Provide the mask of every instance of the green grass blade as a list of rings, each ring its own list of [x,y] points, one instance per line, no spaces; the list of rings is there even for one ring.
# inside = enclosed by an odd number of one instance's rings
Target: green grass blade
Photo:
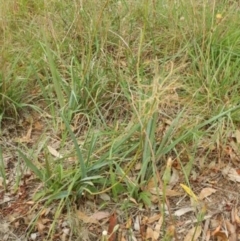
[[[24,161],[26,164],[29,169],[30,167],[30,170],[34,172],[37,177],[42,181],[45,181],[44,175],[42,171],[35,165],[33,163],[29,158],[18,149],[18,152],[20,156]]]
[[[6,175],[4,162],[2,152],[2,148],[0,145],[0,174],[3,179],[4,190],[5,188],[5,191],[7,187],[6,180]]]
[[[78,158],[80,164],[81,172],[81,177],[83,178],[87,177],[86,167],[85,162],[83,158],[81,150],[74,134],[72,131],[68,121],[64,116],[63,114],[61,115],[63,120],[70,135],[71,139],[72,140],[75,147],[75,148]]]

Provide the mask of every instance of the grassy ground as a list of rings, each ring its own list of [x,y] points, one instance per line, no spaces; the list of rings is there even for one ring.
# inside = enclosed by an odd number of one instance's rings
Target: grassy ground
[[[218,162],[223,156],[227,145],[226,141],[230,134],[239,128],[240,52],[240,17],[237,3],[227,1],[187,0],[183,1],[155,0],[146,0],[64,1],[30,1],[22,0],[6,1],[0,0],[0,44],[1,48],[0,105],[2,132],[10,129],[9,123],[14,124],[18,134],[14,137],[9,130],[6,139],[14,139],[12,144],[2,141],[2,158],[1,173],[5,189],[9,190],[9,174],[6,168],[7,164],[4,158],[11,148],[16,154],[19,170],[15,177],[17,181],[13,186],[16,191],[27,173],[34,173],[35,184],[40,185],[30,197],[36,204],[45,208],[54,204],[56,207],[54,221],[64,213],[70,214],[75,211],[76,200],[91,199],[108,193],[112,203],[120,208],[119,200],[132,199],[143,205],[150,206],[152,201],[150,193],[145,187],[151,178],[164,189],[168,183],[170,178],[167,161],[171,157],[180,167],[186,184],[190,189],[189,176],[197,164],[196,159],[201,157],[201,169],[207,169],[213,159]],[[55,222],[47,235],[53,237]],[[159,198],[159,203],[166,202],[165,198]],[[107,200],[105,206],[109,205]]]

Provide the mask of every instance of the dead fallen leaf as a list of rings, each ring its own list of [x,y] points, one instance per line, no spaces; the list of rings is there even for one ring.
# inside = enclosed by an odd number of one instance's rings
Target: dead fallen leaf
[[[65,241],[69,240],[68,237],[69,237],[70,229],[65,228],[62,230],[61,241]]]
[[[147,190],[149,190],[156,187],[156,185],[157,185],[155,180],[153,176],[149,181],[147,185]]]
[[[147,225],[142,223],[141,222],[140,231],[140,235],[142,239],[142,240],[146,240],[146,233]]]
[[[228,166],[224,168],[223,167],[222,173],[224,177],[231,181],[238,182],[240,182],[240,176],[237,171],[233,168],[229,166]]]
[[[137,205],[138,205],[137,201],[133,198],[131,197],[130,196],[129,201],[130,201]]]
[[[45,208],[41,211],[40,216],[46,216],[51,212],[51,208]]]
[[[186,208],[182,208],[174,212],[174,215],[179,217],[189,212],[194,211],[195,211],[195,208],[191,207],[184,207]]]
[[[228,221],[228,220],[225,221],[227,229],[229,233],[229,241],[237,241],[237,239],[236,226]]]
[[[202,231],[202,230],[201,226],[196,226],[198,227],[192,227],[194,228],[190,229],[186,236],[185,235],[184,241],[188,241],[197,240],[200,235]]]
[[[32,143],[31,135],[32,133],[32,121],[26,135],[21,137],[22,138],[16,138],[16,142],[23,143]]]
[[[169,183],[169,185],[167,186],[171,187],[175,186],[179,181],[179,173],[177,169],[173,168],[172,169],[172,173]]]
[[[167,229],[167,233],[166,231],[167,237],[170,239],[168,240],[173,240],[171,239],[175,236],[176,230],[176,229],[174,225],[170,225]]]
[[[163,217],[161,214],[161,216],[156,224],[154,230],[155,228],[155,231],[159,232],[159,234],[162,226],[163,221]]]
[[[110,201],[111,199],[109,195],[105,193],[103,193],[99,195],[100,198],[105,201]]]
[[[0,233],[2,234],[9,233],[10,232],[9,223],[7,222],[3,222],[2,224],[1,222],[0,229]]]
[[[33,241],[37,239],[37,233],[32,233],[30,236],[31,240],[33,240]]]
[[[108,241],[115,241],[116,237],[116,233],[115,230],[114,230],[117,224],[117,215],[115,210],[114,213],[110,216],[109,221],[108,234],[109,236]]]
[[[211,232],[212,231],[208,230],[205,237],[205,241],[210,241],[211,236]],[[203,238],[203,240],[204,240],[204,239]]]
[[[138,162],[135,166],[135,171],[139,171],[142,167],[142,163]]]
[[[147,224],[151,224],[159,220],[162,216],[161,214],[156,214],[158,215],[151,216],[149,219],[148,217]]]
[[[106,212],[100,211],[98,212],[97,212],[90,216],[91,219],[99,220],[98,221],[103,219],[109,217],[110,213],[109,215],[109,212]]]
[[[46,227],[42,221],[41,218],[39,220],[38,218],[37,225],[36,224],[38,231],[40,234],[43,233],[43,232]]]
[[[224,241],[228,241],[228,238],[225,232],[217,230],[216,232],[215,230],[213,234],[212,232],[212,236],[215,238],[217,238],[217,240]]]
[[[216,192],[217,190],[212,188],[206,187],[208,188],[203,188],[200,193],[199,195],[199,199],[202,200],[207,197]]]
[[[156,240],[154,238],[154,232],[152,228],[148,227],[146,233],[146,240],[150,240],[148,239],[152,240]]]
[[[98,224],[98,221],[95,219],[90,217],[84,213],[78,210],[77,211],[77,215],[78,219],[84,222],[85,223],[91,223]]]
[[[156,240],[157,241],[160,235],[160,232],[155,230],[153,232],[153,240]]]
[[[220,223],[221,225],[221,223],[219,219],[217,218],[211,218],[210,220],[210,224],[211,228],[216,230],[217,231],[219,231],[221,227]],[[212,235],[214,232],[214,231],[212,231]]]
[[[47,218],[41,218],[42,225],[43,223],[44,225],[51,222],[51,219]]]
[[[63,228],[62,231],[64,234],[69,235],[70,231],[70,228]]]
[[[51,153],[54,157],[61,158],[63,157],[57,150],[52,147],[48,145],[47,147],[49,152],[50,152],[50,155]]]
[[[234,210],[234,220],[239,226],[240,222],[240,219],[238,214],[238,210],[236,207]]]
[[[136,231],[140,231],[140,217],[141,216],[137,215],[134,222],[134,230]]]
[[[225,151],[228,156],[229,154],[230,159],[233,163],[238,162],[239,159],[237,154],[238,152],[238,143],[237,143],[232,140],[231,142],[230,140],[229,146],[225,146],[227,147],[223,150]]]
[[[207,219],[205,222],[202,233],[202,237],[201,240],[204,241],[209,241],[210,237],[210,225],[209,227],[210,223],[210,219]]]
[[[129,217],[126,222],[126,226],[125,224],[126,229],[128,229],[132,227],[132,219],[133,218]]]
[[[40,121],[36,121],[35,123],[34,121],[34,130],[41,131],[43,129],[43,125]]]
[[[231,168],[230,165],[227,166],[222,169],[222,174],[226,179],[226,177],[228,174]]]
[[[183,194],[179,192],[174,190],[168,189],[165,191],[165,195],[169,197],[183,196],[181,195]],[[154,195],[158,195],[159,193],[159,195],[163,195],[163,191],[159,188],[154,188],[156,187],[149,189],[150,193]]]

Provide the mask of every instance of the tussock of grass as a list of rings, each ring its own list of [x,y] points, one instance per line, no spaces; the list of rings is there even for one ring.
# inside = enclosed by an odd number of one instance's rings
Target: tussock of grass
[[[44,189],[39,192],[35,198],[41,201],[60,199],[59,213],[67,202],[88,192],[93,196],[110,190],[115,201],[124,191],[138,200],[149,204],[148,194],[141,193],[141,187],[165,164],[169,154],[181,159],[187,181],[194,163],[194,157],[205,150],[205,158],[212,154],[209,145],[225,145],[225,139],[229,131],[237,128],[239,117],[237,113],[239,102],[239,79],[240,32],[237,26],[240,20],[239,13],[235,3],[229,4],[224,1],[143,1],[97,1],[74,1],[70,4],[66,1],[39,1],[32,3],[22,0],[8,2],[1,0],[0,45],[1,45],[0,106],[2,119],[13,118],[24,111],[26,106],[41,108],[52,116],[48,124],[54,127],[51,131],[61,138],[61,150],[65,156],[56,162],[46,156],[43,163],[39,163],[37,156],[29,157],[38,144],[32,146],[32,150],[20,148],[20,156],[44,185]],[[141,163],[141,169],[136,175],[131,172],[137,163]],[[69,164],[69,157],[74,157],[76,162]],[[38,153],[47,150],[44,144]],[[46,129],[46,136],[50,132]]]

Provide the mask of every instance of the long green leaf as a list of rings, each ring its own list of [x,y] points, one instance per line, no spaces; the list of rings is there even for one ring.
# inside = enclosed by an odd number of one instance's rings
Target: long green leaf
[[[19,150],[18,151],[19,154],[25,162],[28,168],[30,168],[40,180],[44,181],[44,175],[42,171],[36,167],[30,159],[24,154]]]
[[[85,178],[87,176],[86,167],[82,154],[81,150],[74,134],[71,129],[67,119],[64,116],[64,114],[62,114],[62,117],[65,124],[70,135],[75,147],[77,154],[81,169],[81,174],[82,178]]]

